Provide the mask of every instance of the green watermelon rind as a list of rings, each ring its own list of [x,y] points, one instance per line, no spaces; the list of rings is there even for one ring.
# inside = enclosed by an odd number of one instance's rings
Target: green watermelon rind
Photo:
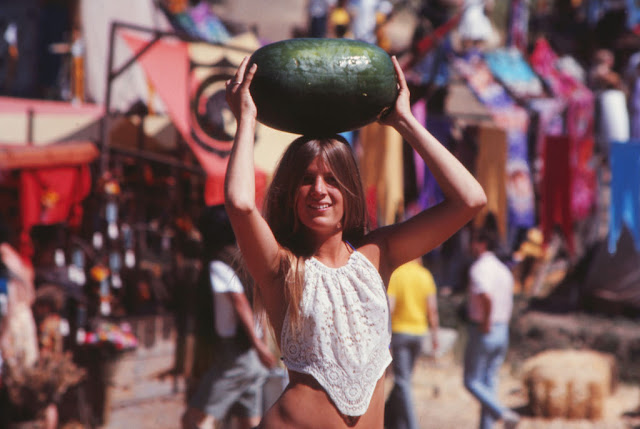
[[[382,112],[392,107],[398,94],[396,73],[389,55],[377,45],[348,39],[315,39],[301,38],[280,41],[265,46],[254,52],[250,59],[249,67],[255,62],[258,66],[250,90],[258,111],[258,121],[274,129],[299,134],[327,135],[357,129],[376,120]]]

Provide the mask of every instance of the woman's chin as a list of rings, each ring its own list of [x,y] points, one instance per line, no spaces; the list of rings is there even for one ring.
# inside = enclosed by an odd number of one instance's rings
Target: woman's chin
[[[305,225],[308,231],[312,234],[322,234],[322,235],[338,233],[341,230],[336,222],[325,221],[323,220],[314,220],[316,221],[310,222]]]

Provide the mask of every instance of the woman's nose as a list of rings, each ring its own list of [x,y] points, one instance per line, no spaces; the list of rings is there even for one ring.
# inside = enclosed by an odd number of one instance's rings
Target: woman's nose
[[[315,180],[312,188],[313,192],[317,193],[318,194],[322,194],[326,193],[326,184],[322,176],[318,176]]]

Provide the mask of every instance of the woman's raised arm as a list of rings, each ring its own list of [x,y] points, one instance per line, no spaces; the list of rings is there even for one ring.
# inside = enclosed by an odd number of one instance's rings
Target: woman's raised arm
[[[402,136],[419,154],[437,181],[444,195],[444,201],[404,222],[390,226],[380,235],[381,242],[381,270],[392,270],[402,264],[425,254],[442,243],[473,218],[486,203],[486,196],[481,186],[467,169],[432,135],[424,128],[412,114],[409,101],[409,92],[403,72],[396,58],[392,58],[398,76],[399,94],[394,109],[379,121],[395,128]]]
[[[233,78],[226,83],[226,99],[237,121],[237,129],[226,173],[225,184],[225,206],[234,230],[238,244],[250,273],[261,289],[272,284],[279,268],[280,248],[271,230],[256,206],[255,195],[254,145],[257,110],[250,93],[249,88],[257,68],[256,64],[247,71],[248,58],[247,56],[242,62]],[[262,293],[265,299],[268,294]]]

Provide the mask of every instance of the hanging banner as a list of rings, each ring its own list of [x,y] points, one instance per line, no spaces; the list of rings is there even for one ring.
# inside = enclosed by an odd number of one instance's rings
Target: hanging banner
[[[510,12],[508,28],[507,42],[508,46],[515,48],[520,52],[526,52],[528,47],[529,19],[529,0],[512,0],[510,3]]]
[[[37,169],[24,169],[20,171],[20,215],[22,223],[21,254],[32,256],[31,241],[28,235],[34,225],[48,225],[65,222],[72,227],[78,227],[82,219],[83,210],[81,203],[88,195],[91,189],[91,179],[89,167],[87,164],[78,166],[52,167]]]
[[[507,195],[509,219],[509,225],[518,228],[527,228],[535,225],[535,203],[532,177],[529,165],[529,159],[527,145],[527,132],[529,121],[527,111],[516,104],[512,98],[500,83],[495,79],[491,70],[480,54],[476,54],[465,58],[459,58],[454,62],[454,66],[466,80],[469,86],[483,104],[489,109],[496,125],[506,131],[508,146],[508,153],[506,165],[507,183]]]
[[[591,90],[571,75],[565,72],[557,65],[558,57],[546,40],[541,38],[537,40],[529,59],[532,67],[546,83],[556,100],[562,100],[566,105],[566,130],[571,139],[571,149],[570,153],[573,176],[571,196],[572,201],[571,205],[573,218],[579,220],[584,219],[591,214],[596,205],[597,195],[596,173],[591,164],[593,154],[594,136],[595,97]],[[557,131],[546,129],[548,135],[560,135]]]
[[[514,48],[502,48],[485,53],[484,58],[492,73],[515,97],[523,99],[546,96],[542,83],[518,50]]]
[[[162,39],[156,42],[139,60],[158,94],[167,107],[170,116],[176,128],[194,153],[208,177],[205,189],[205,202],[208,206],[224,203],[224,177],[235,133],[236,121],[225,100],[225,82],[232,77],[243,58],[259,47],[259,43],[255,36],[248,34],[236,38],[223,46],[200,43],[191,43],[170,39]],[[256,200],[261,204],[268,175],[273,169],[282,151],[296,137],[258,125],[256,132],[255,158],[256,162]],[[123,37],[134,53],[140,50],[149,42],[126,31]]]
[[[624,225],[628,228],[632,235],[636,251],[640,253],[640,142],[634,141],[627,142],[611,142],[610,149],[611,189],[611,200],[609,208],[609,224],[608,249],[610,254],[614,254]]]

